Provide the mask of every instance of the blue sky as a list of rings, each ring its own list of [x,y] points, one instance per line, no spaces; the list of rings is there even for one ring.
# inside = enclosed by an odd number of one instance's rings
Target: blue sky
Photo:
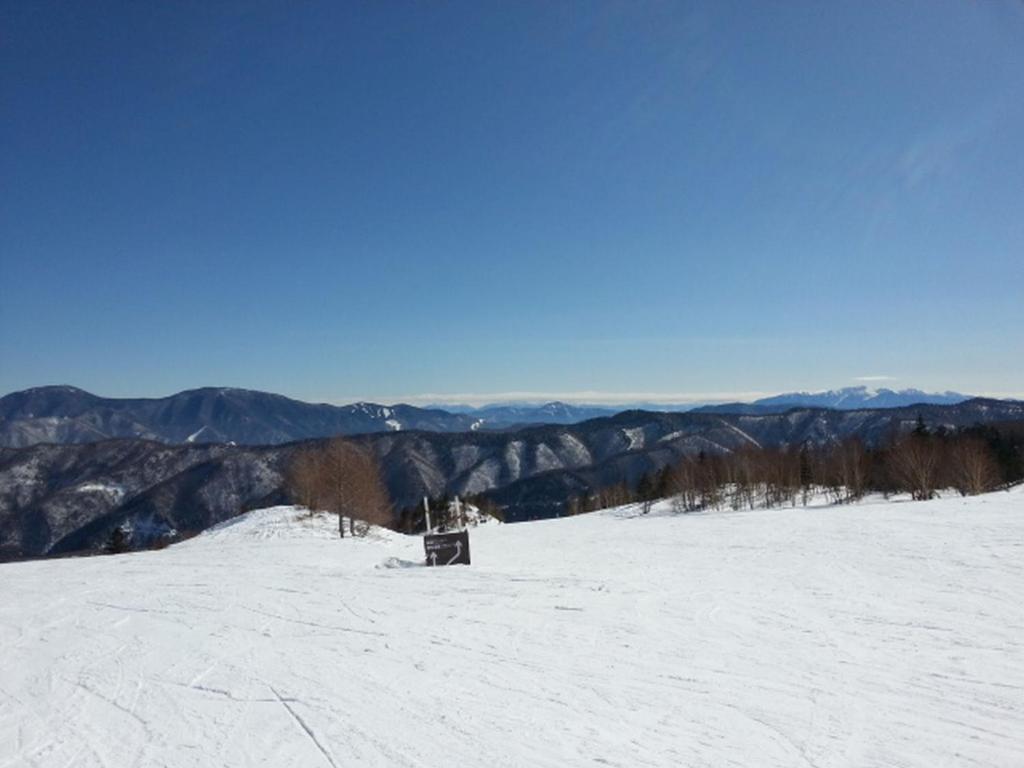
[[[890,2],[715,2],[701,3],[2,3],[0,22],[0,392],[49,383],[71,383],[104,395],[161,395],[200,385],[239,385],[314,400],[496,400],[510,394],[596,401],[705,398],[871,383],[984,393],[1024,394],[1024,4],[1013,0],[894,0]]]

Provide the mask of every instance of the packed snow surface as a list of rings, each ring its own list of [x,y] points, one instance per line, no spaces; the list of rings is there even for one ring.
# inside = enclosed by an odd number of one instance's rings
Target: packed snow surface
[[[646,516],[629,507],[570,519],[473,529],[471,567],[424,568],[421,540],[384,532],[340,542],[329,519],[305,521],[290,507],[258,511],[162,552],[0,565],[0,766],[756,766],[760,767],[1023,766],[1024,757],[1024,493],[1015,491],[974,498],[825,508],[673,515],[665,504]]]

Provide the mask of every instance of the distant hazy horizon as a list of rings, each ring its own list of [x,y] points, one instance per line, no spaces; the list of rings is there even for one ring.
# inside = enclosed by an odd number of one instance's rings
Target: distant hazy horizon
[[[905,387],[880,384],[853,383],[844,387],[800,388],[783,391],[744,391],[711,393],[613,392],[586,391],[578,392],[524,392],[520,391],[479,393],[425,393],[383,397],[362,395],[314,397],[304,397],[281,391],[269,391],[270,394],[280,395],[305,402],[344,405],[361,402],[370,402],[385,405],[407,404],[422,407],[454,408],[459,407],[477,408],[494,405],[538,405],[555,402],[581,406],[609,407],[646,405],[683,409],[690,407],[738,402],[744,403],[785,394],[819,394],[842,389],[862,387],[868,390],[891,390],[895,392],[917,390],[929,395],[959,394],[968,397],[988,397],[1000,399],[1024,399],[1024,392],[967,392],[953,389],[927,390],[910,386]],[[184,391],[203,388],[252,390],[256,388],[233,385],[198,385],[173,392],[144,392],[132,391],[118,394],[79,387],[99,397],[150,398],[162,398]],[[60,384],[44,384],[35,386],[77,386],[65,382]],[[0,392],[1,397],[12,392]]]

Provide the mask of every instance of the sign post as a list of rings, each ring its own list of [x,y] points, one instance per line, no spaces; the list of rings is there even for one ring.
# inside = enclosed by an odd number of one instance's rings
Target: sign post
[[[424,544],[426,556],[426,565],[431,566],[439,566],[457,564],[470,564],[469,540],[468,531],[463,530],[459,532],[439,534],[429,534],[424,537]]]

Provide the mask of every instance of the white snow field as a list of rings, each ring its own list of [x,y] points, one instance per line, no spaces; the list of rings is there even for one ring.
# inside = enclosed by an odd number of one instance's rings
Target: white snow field
[[[645,517],[627,508],[556,521],[485,527],[471,532],[473,566],[425,569],[421,540],[392,533],[339,542],[329,521],[301,522],[289,507],[258,511],[163,552],[0,565],[0,766],[713,766],[717,767],[1024,766],[1024,492],[1018,489],[977,498],[675,516],[665,504]]]

